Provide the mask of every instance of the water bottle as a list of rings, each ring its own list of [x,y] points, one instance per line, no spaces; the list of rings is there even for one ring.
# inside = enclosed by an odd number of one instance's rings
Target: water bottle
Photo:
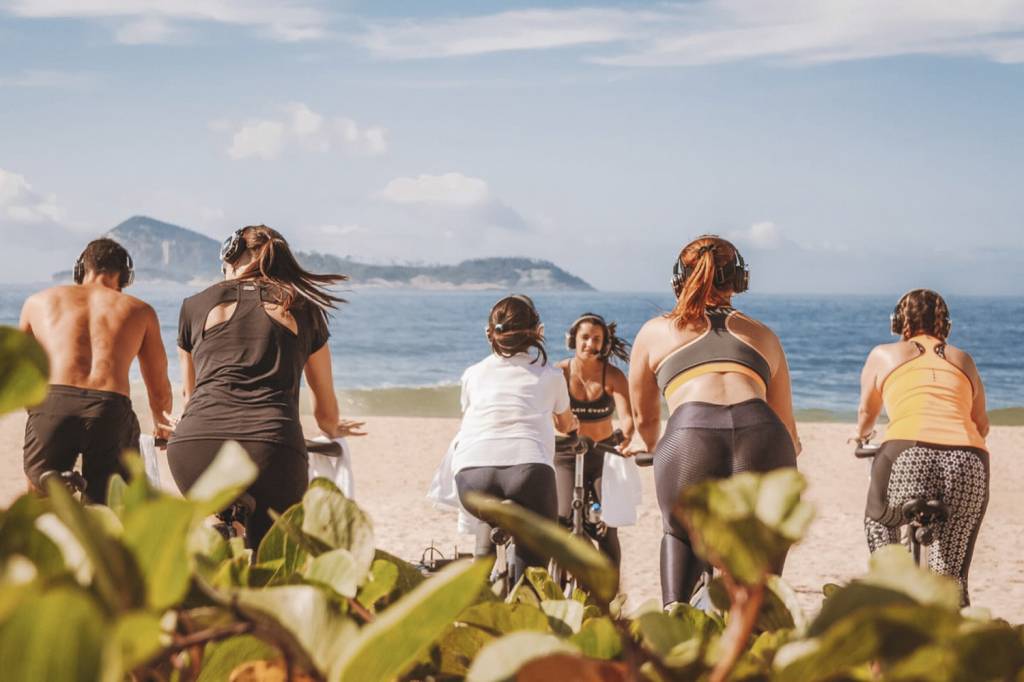
[[[596,524],[600,522],[601,518],[601,506],[599,502],[595,502],[590,505],[588,516],[588,521],[591,523]]]

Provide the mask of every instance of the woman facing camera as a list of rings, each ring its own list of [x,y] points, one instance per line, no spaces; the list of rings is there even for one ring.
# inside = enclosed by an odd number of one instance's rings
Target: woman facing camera
[[[747,290],[749,274],[743,259],[733,244],[716,236],[705,234],[684,247],[675,262],[672,283],[678,301],[672,311],[648,321],[636,336],[630,362],[629,387],[639,441],[629,451],[654,450],[654,472],[657,497],[662,512],[664,533],[661,548],[662,603],[686,602],[706,565],[695,555],[687,532],[672,513],[682,489],[706,479],[723,478],[742,471],[764,471],[794,466],[800,447],[793,417],[789,373],[786,358],[778,338],[767,326],[732,308],[732,297]],[[661,396],[668,404],[670,415],[664,435],[659,440]]]
[[[625,444],[632,440],[633,426],[626,375],[610,362],[616,358],[624,362],[628,360],[628,343],[617,336],[615,322],[606,322],[602,316],[587,311],[574,321],[567,332],[566,346],[574,352],[574,356],[558,363],[564,374],[568,386],[571,410],[579,422],[578,434],[614,447],[620,443],[614,437],[613,415],[617,413]],[[555,470],[558,489],[558,515],[564,520],[570,519],[575,471],[575,455],[556,455]],[[590,450],[584,457],[584,487],[592,487],[596,498],[600,501],[604,454]],[[622,556],[616,528],[609,527],[599,541],[599,547],[618,565]]]
[[[497,301],[489,315],[485,333],[492,349],[490,356],[466,369],[461,380],[462,423],[451,462],[458,495],[464,507],[472,514],[474,506],[465,498],[471,490],[511,501],[552,520],[558,515],[553,463],[556,427],[564,433],[575,429],[578,423],[570,410],[569,394],[561,371],[547,363],[541,320],[531,299],[523,295],[512,295]],[[516,546],[517,577],[525,566],[545,566],[545,561],[522,546]],[[486,524],[479,524],[475,555],[482,556],[494,551]]]
[[[327,287],[347,279],[344,275],[308,273],[298,264],[284,238],[274,229],[261,225],[241,228],[225,241],[220,252],[225,280],[183,301],[180,316],[178,342],[186,405],[167,447],[169,467],[179,489],[185,492],[195,483],[227,440],[238,441],[257,465],[260,473],[248,491],[257,504],[246,527],[246,545],[255,549],[272,524],[269,509],[281,512],[300,500],[307,487],[307,456],[299,412],[299,388],[303,372],[310,390],[316,422],[326,436],[360,435],[358,423],[341,420],[334,390],[326,313],[343,300],[332,295]]]
[[[962,604],[969,604],[967,581],[974,545],[988,501],[989,465],[985,439],[989,429],[983,384],[971,356],[946,342],[951,326],[947,305],[937,292],[919,288],[902,296],[891,317],[891,331],[900,337],[898,342],[876,346],[870,353],[862,371],[857,440],[867,441],[884,404],[889,421],[881,447],[874,458],[864,524],[870,551],[899,542],[902,504],[914,498],[943,500],[949,509],[948,520],[936,526],[935,539],[929,551],[929,566],[933,571],[955,577],[960,583]]]

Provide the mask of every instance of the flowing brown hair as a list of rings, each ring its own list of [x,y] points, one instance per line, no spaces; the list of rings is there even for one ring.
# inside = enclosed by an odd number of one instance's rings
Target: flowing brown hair
[[[286,311],[298,300],[309,302],[326,315],[327,309],[334,309],[346,300],[331,293],[329,286],[348,280],[348,276],[341,274],[321,274],[308,272],[298,263],[287,242],[279,232],[264,225],[255,225],[242,228],[240,237],[244,242],[245,249],[232,262],[237,262],[246,251],[252,253],[253,261],[239,278],[246,279],[261,279],[273,284],[280,298],[278,302]]]
[[[492,308],[488,319],[487,336],[493,352],[501,357],[511,357],[517,354],[526,352],[531,348],[537,349],[537,356],[532,362],[540,359],[542,365],[546,364],[547,358],[543,335],[539,328],[541,321],[535,306],[529,297],[521,294],[513,294],[498,301]]]
[[[716,235],[702,235],[685,246],[678,256],[678,263],[688,271],[686,278],[673,279],[678,299],[675,308],[665,315],[669,319],[673,320],[680,329],[693,322],[703,323],[706,308],[727,303],[733,293],[732,279],[727,278],[723,284],[716,284],[716,272],[728,268],[736,263],[737,251],[734,245]]]

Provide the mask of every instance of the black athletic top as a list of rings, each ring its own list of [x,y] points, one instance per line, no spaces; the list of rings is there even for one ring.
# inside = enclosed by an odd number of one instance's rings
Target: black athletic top
[[[605,362],[602,369],[601,386],[601,394],[596,400],[580,400],[574,397],[570,390],[570,408],[574,415],[582,422],[591,422],[602,421],[609,418],[613,415],[615,408],[614,397],[605,390],[605,382],[607,366],[607,362]],[[569,375],[571,378],[571,360],[569,366]]]
[[[279,289],[274,285],[251,280],[236,280],[217,284],[185,300],[180,313],[178,346],[192,355],[196,378],[195,388],[171,440],[178,441],[218,438],[272,442],[304,451],[304,439],[299,416],[299,386],[307,358],[327,342],[328,332],[324,315],[313,305],[300,298],[294,301],[289,311],[297,322],[297,334],[269,316],[262,304],[280,302]],[[236,302],[237,306],[231,318],[204,331],[207,316],[217,305]]]
[[[721,365],[722,370],[730,366],[750,372],[762,381],[766,388],[771,380],[771,370],[767,361],[760,352],[731,333],[727,326],[727,319],[737,311],[728,307],[719,307],[706,309],[706,317],[709,323],[706,331],[696,339],[670,353],[658,366],[655,373],[659,387],[666,396],[674,380],[699,367],[711,365]]]

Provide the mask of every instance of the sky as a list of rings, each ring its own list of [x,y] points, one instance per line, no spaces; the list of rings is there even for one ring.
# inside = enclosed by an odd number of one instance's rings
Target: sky
[[[277,227],[297,247],[378,262],[456,262],[469,257],[521,255],[549,259],[602,289],[655,291],[667,288],[673,260],[684,243],[707,231],[734,239],[750,263],[752,290],[775,293],[894,293],[925,285],[948,293],[1024,295],[1024,0],[691,0],[687,2],[325,2],[317,0],[0,0],[0,282],[46,280],[51,272],[66,268],[88,240],[134,214],[147,215],[221,238],[243,224],[264,223]]]

